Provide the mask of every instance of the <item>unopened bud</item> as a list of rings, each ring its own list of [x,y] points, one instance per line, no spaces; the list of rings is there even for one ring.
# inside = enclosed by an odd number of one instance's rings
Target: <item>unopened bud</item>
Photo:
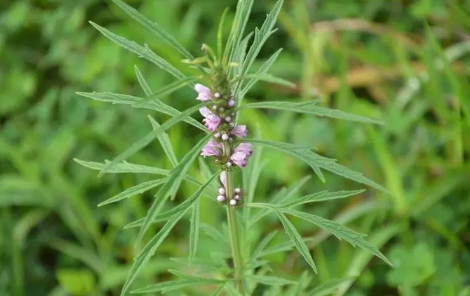
[[[240,196],[239,195],[235,195],[234,198],[236,200],[240,200]]]
[[[235,102],[236,104],[235,100],[232,99],[228,101],[227,105],[230,107],[231,107],[235,106]]]
[[[225,121],[230,122],[232,118],[230,116],[226,116],[228,117],[225,117]]]
[[[222,136],[222,140],[227,141],[229,138],[230,137],[226,134],[223,134]]]
[[[235,206],[237,203],[237,201],[233,199],[231,200],[230,201],[230,205]]]
[[[239,193],[241,192],[241,189],[239,188],[235,188],[234,192],[238,194]]]
[[[222,95],[218,92],[217,92],[213,95],[217,98],[220,98],[221,96]]]
[[[226,193],[224,188],[219,188],[218,192],[219,192],[220,195],[225,195],[225,193]]]
[[[219,138],[221,137],[221,133],[219,132],[215,134],[214,137]]]
[[[225,197],[221,195],[217,196],[217,201],[222,202],[226,201],[225,200]]]

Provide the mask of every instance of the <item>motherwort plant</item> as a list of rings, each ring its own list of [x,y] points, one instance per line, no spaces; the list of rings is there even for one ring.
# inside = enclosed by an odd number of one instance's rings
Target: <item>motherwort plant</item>
[[[259,80],[290,86],[289,82],[268,74],[269,69],[282,50],[276,52],[254,72],[250,71],[257,56],[265,42],[276,30],[274,26],[284,1],[278,0],[260,28],[245,36],[244,32],[254,0],[239,0],[231,32],[224,46],[222,30],[218,33],[216,50],[202,44],[202,56],[196,58],[157,25],[120,0],[113,0],[121,9],[164,42],[180,53],[188,67],[197,69],[199,76],[189,77],[154,52],[146,45],[142,46],[117,35],[94,23],[90,23],[110,40],[154,64],[175,77],[176,81],[156,92],[152,91],[140,71],[136,68],[137,79],[146,94],[145,98],[113,93],[77,93],[92,99],[115,104],[126,104],[136,108],[143,108],[169,115],[171,119],[161,125],[150,117],[153,130],[110,162],[100,163],[75,160],[88,168],[100,170],[100,175],[111,173],[142,173],[160,175],[164,177],[134,186],[101,203],[100,205],[113,203],[160,186],[145,217],[131,223],[125,228],[140,228],[136,241],[140,243],[151,226],[164,223],[156,235],[146,242],[135,259],[120,295],[126,294],[139,274],[177,222],[190,212],[189,259],[177,262],[191,264],[191,273],[169,270],[180,279],[159,283],[138,289],[132,293],[162,293],[180,289],[191,290],[191,295],[209,295],[200,291],[200,286],[214,287],[213,295],[251,295],[261,285],[271,295],[324,295],[343,282],[328,283],[326,287],[311,287],[307,284],[269,275],[268,262],[262,259],[267,255],[296,248],[309,266],[316,272],[316,267],[305,241],[287,217],[293,216],[309,222],[334,235],[377,256],[389,264],[387,259],[360,234],[337,223],[297,209],[304,204],[348,197],[363,192],[359,191],[319,192],[295,199],[292,193],[308,181],[308,177],[301,180],[290,189],[280,192],[275,198],[264,203],[255,202],[254,195],[257,178],[263,176],[259,161],[248,165],[260,150],[253,147],[266,147],[284,152],[307,163],[320,179],[324,180],[322,169],[383,191],[382,187],[364,176],[315,153],[308,147],[250,137],[250,132],[246,125],[238,121],[238,114],[247,109],[274,109],[354,121],[375,123],[370,119],[318,106],[316,101],[298,102],[262,102],[243,104],[243,99],[252,86]],[[210,236],[223,241],[225,229],[227,233],[230,258],[207,260],[196,258],[198,239],[201,226],[199,214],[199,197],[208,192],[215,202],[214,207],[226,210],[228,228],[209,230],[215,232]],[[177,159],[165,131],[182,121],[201,130],[204,136],[181,160]],[[130,163],[125,160],[155,140],[158,140],[173,166],[172,170]],[[251,226],[269,214],[277,216],[290,240],[279,245],[271,246],[276,233],[271,233],[263,238],[249,235]],[[198,104],[182,112],[164,103],[159,99],[187,86],[195,90]],[[189,168],[198,156],[210,159],[218,170],[201,183],[188,174]],[[177,206],[165,211],[168,199],[174,197],[183,181],[198,185],[199,189]],[[190,116],[199,111],[203,117],[202,124]],[[219,183],[216,193],[209,185],[215,181]],[[242,169],[243,182],[234,180]],[[220,20],[222,29],[226,12]]]

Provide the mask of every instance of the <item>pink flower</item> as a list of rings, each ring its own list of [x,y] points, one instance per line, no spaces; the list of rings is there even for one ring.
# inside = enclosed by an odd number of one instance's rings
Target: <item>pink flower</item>
[[[222,171],[222,173],[220,175],[220,180],[224,187],[227,188],[227,175],[226,171]]]
[[[246,162],[251,155],[252,153],[252,145],[248,143],[243,143],[236,147],[234,152],[231,156],[230,158],[233,163],[242,168],[246,166]]]
[[[204,107],[199,110],[201,114],[205,117],[203,120],[203,121],[205,125],[208,129],[210,131],[215,131],[220,123],[221,122],[221,118],[218,116],[212,113],[207,107]]]
[[[231,134],[236,136],[242,138],[247,136],[247,129],[245,125],[237,125],[232,129]]]
[[[205,157],[210,156],[220,156],[220,150],[217,148],[221,148],[221,143],[216,143],[212,138],[203,148],[201,154],[201,155]]]
[[[251,156],[252,152],[252,144],[248,143],[241,143],[235,148],[235,152],[241,152],[247,154],[249,156]]]
[[[202,101],[207,101],[211,99],[212,95],[210,89],[205,86],[201,84],[196,84],[195,86],[195,90],[198,94],[198,97],[195,99]]]

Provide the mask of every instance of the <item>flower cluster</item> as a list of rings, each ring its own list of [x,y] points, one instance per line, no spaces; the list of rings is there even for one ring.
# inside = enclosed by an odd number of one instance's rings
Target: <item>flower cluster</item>
[[[221,180],[226,171],[231,169],[235,166],[243,168],[247,165],[247,161],[252,154],[252,145],[248,143],[239,143],[235,140],[246,137],[248,132],[246,125],[235,125],[233,121],[235,117],[234,107],[236,103],[229,91],[213,91],[204,85],[196,84],[194,89],[198,94],[196,99],[203,102],[211,102],[208,106],[200,109],[200,112],[204,118],[203,122],[209,131],[214,132],[214,136],[204,147],[200,154],[205,157],[214,157],[215,162],[222,166],[223,173],[221,175]],[[240,195],[241,189],[235,190],[231,196],[233,197],[229,201],[226,195],[228,188],[224,184],[223,192],[217,197],[217,201],[224,202],[228,201],[230,205],[236,205],[240,199]]]

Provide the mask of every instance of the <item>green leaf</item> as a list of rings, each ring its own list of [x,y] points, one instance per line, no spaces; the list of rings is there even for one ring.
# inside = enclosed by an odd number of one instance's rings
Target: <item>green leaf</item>
[[[279,55],[282,51],[283,49],[281,48],[276,52],[267,60],[265,61],[255,74],[256,75],[262,75],[266,74],[277,59]],[[255,78],[247,82],[241,91],[241,93],[240,97],[243,98],[247,93],[255,84],[255,83],[259,80]]]
[[[392,266],[392,263],[376,248],[371,244],[364,239],[366,235],[358,233],[336,222],[314,215],[290,209],[278,209],[282,212],[299,218],[312,223],[325,230],[330,232],[334,235],[340,240],[344,239],[344,240],[348,242],[353,246],[357,246],[373,254],[381,259],[388,264]]]
[[[361,194],[367,190],[355,190],[353,191],[339,191],[335,192],[323,191],[316,193],[304,196],[299,199],[284,203],[280,206],[285,208],[289,207],[293,207],[308,203],[319,202],[338,199],[345,198],[356,195]]]
[[[189,287],[204,285],[208,285],[220,283],[222,281],[216,280],[205,280],[207,281],[192,279],[183,279],[179,280],[169,281],[166,282],[150,285],[146,287],[134,290],[130,293],[136,294],[153,293],[158,292],[165,293],[171,291],[178,290]]]
[[[217,54],[219,59],[223,58],[222,57],[223,39],[223,32],[226,16],[229,10],[230,9],[226,8],[223,13],[220,19],[217,32]]]
[[[118,174],[122,173],[145,174],[165,175],[169,175],[170,170],[163,169],[155,167],[148,166],[130,163],[125,161],[117,164],[110,169],[107,173],[113,173]],[[97,170],[101,170],[108,165],[111,161],[105,161],[105,163],[94,162],[81,160],[74,158],[74,161],[83,166],[90,169]]]
[[[261,49],[267,40],[276,30],[272,30],[276,22],[282,6],[284,1],[282,0],[278,0],[273,9],[267,16],[267,17],[261,28],[262,29],[255,29],[255,34],[254,41],[252,45],[249,50],[243,65],[242,73],[243,75],[248,73],[253,63],[261,50]]]
[[[252,255],[253,260],[256,259],[258,259],[267,246],[274,238],[277,234],[278,233],[277,231],[273,231],[264,237],[258,245]]]
[[[247,53],[247,49],[249,41],[250,41],[252,36],[253,36],[253,32],[249,34],[243,39],[234,55],[232,63],[236,64],[235,65],[234,68],[230,68],[234,70],[235,74],[235,76],[240,76],[242,72],[242,67],[243,61]],[[236,93],[238,89],[238,87],[243,83],[239,80],[236,85],[234,93]]]
[[[98,204],[98,208],[99,207],[120,201],[131,197],[135,195],[141,194],[166,182],[167,178],[162,178],[164,179],[157,179],[142,183],[127,189],[120,193]]]
[[[293,281],[277,277],[271,276],[250,275],[247,275],[248,278],[265,285],[272,286],[278,286],[294,284],[297,282]]]
[[[165,71],[177,78],[182,79],[187,76],[177,69],[150,49],[147,45],[143,46],[143,47],[132,41],[130,41],[123,37],[117,35],[113,33],[105,28],[100,26],[95,23],[90,21],[91,26],[92,25],[106,37],[117,44],[141,57],[146,59]]]
[[[247,74],[236,78],[238,79],[236,80],[252,80],[261,81],[282,85],[288,87],[295,88],[296,86],[295,84],[284,79],[268,74]]]
[[[217,228],[205,223],[202,223],[201,226],[202,230],[210,237],[221,244],[226,248],[224,249],[230,250],[230,244],[226,236],[222,234],[222,232]]]
[[[311,266],[315,273],[317,272],[317,269],[308,249],[300,234],[297,231],[294,226],[285,216],[285,215],[277,211],[274,211],[278,217],[282,224],[291,241],[293,242],[295,246],[307,263]]]
[[[102,93],[93,92],[91,93],[80,92],[76,92],[76,94],[99,101],[106,102],[114,104],[119,104],[130,105],[135,108],[140,108],[152,110],[174,117],[179,116],[182,112],[162,102],[156,97],[152,97],[153,101],[138,97],[128,95],[111,93],[106,92]],[[189,117],[184,118],[183,121],[194,126],[199,129],[206,131],[206,128],[200,123],[196,120],[188,116]]]
[[[157,215],[153,222],[153,223],[157,223],[159,221],[170,218],[173,215],[189,208],[198,198],[198,196],[193,195],[193,196],[187,199],[172,209],[161,214]],[[146,218],[147,217],[144,217],[129,224],[124,227],[125,229],[137,227],[142,227]],[[219,172],[215,174],[209,179],[211,180],[217,176],[220,172]]]
[[[150,240],[135,259],[124,284],[120,295],[123,296],[127,293],[131,285],[147,263],[151,257],[152,257],[159,246],[179,220],[182,218],[186,211],[183,211],[179,213],[172,216],[159,232]]]
[[[307,176],[291,185],[289,188],[285,189],[282,190],[271,199],[271,203],[274,205],[275,204],[280,204],[294,197],[295,197],[295,193],[299,191],[311,177]],[[252,225],[256,223],[270,213],[270,209],[260,209],[258,213],[251,219],[249,225]]]
[[[236,288],[232,285],[234,284],[229,283],[225,285],[226,290],[228,291],[231,296],[244,296],[239,292],[238,292]]]
[[[335,279],[330,281],[315,288],[309,292],[308,292],[307,296],[325,296],[330,295],[336,292],[343,283],[351,279],[349,278],[346,278],[342,279]]]
[[[178,165],[173,170],[164,186],[162,186],[155,196],[155,199],[147,213],[140,230],[137,241],[140,241],[153,222],[157,217],[171,192],[173,188],[176,191],[179,187],[184,175],[187,173],[191,164],[199,154],[202,148],[207,142],[212,135],[207,135],[187,153]],[[198,195],[192,196],[194,197],[188,199],[190,202],[181,204],[189,207],[198,197]],[[205,184],[201,188],[205,189],[216,175],[216,174]]]
[[[128,290],[129,290],[130,286],[144,267],[147,262],[154,254],[156,250],[179,220],[183,217],[187,210],[192,204],[188,204],[187,207],[171,216],[170,218],[160,231],[148,242],[137,257],[135,258],[134,263],[129,273],[125,283],[121,292],[121,296],[125,295]],[[213,179],[211,179],[198,189],[189,199],[193,202],[197,200],[209,184]],[[218,175],[216,174],[213,178]]]
[[[271,102],[264,102],[250,103],[242,105],[238,108],[239,110],[250,109],[272,109],[290,111],[299,113],[332,118],[344,120],[360,122],[367,123],[382,124],[381,122],[376,120],[365,117],[359,115],[351,114],[335,109],[331,109],[317,105],[317,101],[301,102],[294,102],[275,101]]]
[[[218,289],[212,294],[210,295],[213,296],[220,296],[223,291],[224,290],[225,284],[221,285],[220,285]]]
[[[157,137],[165,153],[169,159],[173,167],[177,167],[178,161],[174,152],[174,150],[169,138],[168,134],[166,132],[162,132],[157,135]],[[154,118],[149,115],[148,116],[154,130],[158,130],[161,126]]]
[[[336,163],[336,160],[327,158],[319,155],[306,148],[297,145],[279,142],[253,139],[247,139],[246,141],[256,144],[263,145],[278,150],[282,151],[306,162],[315,172],[319,176],[321,180],[325,180],[321,172],[320,168],[324,169],[342,177],[361,183],[365,184],[382,191],[388,193],[388,191],[380,185],[365,177],[360,173],[349,169]]]
[[[152,93],[152,91],[146,80],[143,76],[137,65],[134,65],[134,68],[138,82],[144,92],[146,96],[150,96]]]
[[[200,222],[200,203],[201,202],[197,201],[193,204],[192,209],[192,214],[190,222],[190,230],[189,251],[189,256],[191,262],[194,259],[196,255],[199,236]]]
[[[237,52],[240,42],[243,37],[244,31],[250,15],[254,0],[239,0],[236,10],[235,17],[233,22],[231,31],[228,39],[224,54],[224,56],[229,58],[228,62],[232,62],[233,60],[234,53]]]
[[[186,58],[189,59],[194,59],[194,57],[175,39],[169,34],[165,31],[155,22],[151,21],[141,14],[135,9],[120,0],[113,0],[114,3],[118,5],[121,9],[134,19],[145,27],[156,36],[167,43],[173,48]]]
[[[195,112],[206,104],[200,104],[186,110],[179,115],[174,117],[167,121],[158,129],[153,130],[140,140],[136,142],[128,149],[124,152],[119,155],[115,158],[100,172],[99,176],[103,175],[115,165],[126,159],[142,149],[155,139],[162,132],[167,130],[178,123],[186,118],[191,114]],[[205,137],[209,138],[210,135]]]

